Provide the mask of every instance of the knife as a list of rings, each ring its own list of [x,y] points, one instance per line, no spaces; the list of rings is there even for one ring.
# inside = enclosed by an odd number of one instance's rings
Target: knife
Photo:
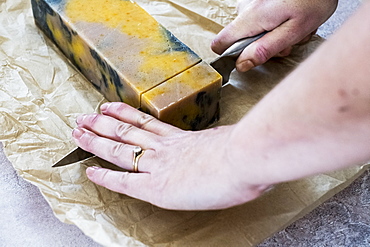
[[[53,165],[52,167],[59,167],[75,163],[79,161],[82,161],[94,156],[96,156],[95,155],[82,149],[78,147],[74,149],[67,154],[61,159],[54,164]]]
[[[264,36],[267,32],[266,31],[264,32],[259,34],[255,36],[244,38],[237,41],[226,50],[217,58],[209,64],[216,70],[216,71],[222,75],[222,85],[226,84],[229,80],[230,75],[233,70],[235,69],[236,61],[239,56],[245,48],[255,41],[259,39]]]
[[[245,48],[252,43],[257,40],[264,36],[267,32],[262,33],[251,37],[241,39],[237,41],[226,50],[217,58],[209,64],[216,70],[216,71],[222,75],[222,85],[226,84],[229,80],[230,74],[235,68],[236,60]],[[70,152],[52,166],[53,167],[59,167],[75,163],[79,161],[82,161],[94,156],[95,155],[82,149],[78,147]]]

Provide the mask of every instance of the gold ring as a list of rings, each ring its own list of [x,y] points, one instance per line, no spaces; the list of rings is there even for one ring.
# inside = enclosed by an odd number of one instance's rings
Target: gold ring
[[[140,146],[136,146],[135,148],[134,146],[133,153],[133,170],[136,174],[138,171],[138,164],[139,158],[143,155],[144,151]]]

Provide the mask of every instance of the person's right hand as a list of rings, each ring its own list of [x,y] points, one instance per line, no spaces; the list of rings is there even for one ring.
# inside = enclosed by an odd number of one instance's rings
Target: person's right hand
[[[243,0],[239,2],[238,11],[238,15],[235,20],[223,29],[216,37],[212,43],[211,49],[219,55],[235,42],[241,38],[254,36],[265,31],[271,31],[262,38],[254,42],[245,49],[237,60],[236,67],[239,71],[244,72],[254,67],[264,63],[273,56],[286,56],[290,54],[292,46],[299,43],[308,41],[320,25],[326,21],[335,11],[338,0],[287,0],[283,1],[263,0]]]

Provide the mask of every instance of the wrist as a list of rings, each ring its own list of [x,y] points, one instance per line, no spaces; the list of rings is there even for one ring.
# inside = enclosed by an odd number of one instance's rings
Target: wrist
[[[264,135],[254,133],[252,130],[253,129],[252,124],[248,125],[244,124],[240,122],[232,127],[229,134],[229,142],[226,144],[227,148],[225,155],[227,164],[229,165],[230,176],[236,188],[240,189],[242,191],[248,191],[255,198],[262,194],[276,183],[276,181],[270,177],[271,173],[267,168],[267,163],[263,161],[263,152],[260,148],[259,143],[264,139]]]

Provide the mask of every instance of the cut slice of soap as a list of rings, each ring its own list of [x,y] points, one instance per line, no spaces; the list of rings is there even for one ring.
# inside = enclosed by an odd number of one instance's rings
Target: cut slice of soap
[[[48,38],[53,41],[71,62],[95,87],[108,101],[122,101],[137,108],[141,108],[161,120],[184,129],[203,129],[218,119],[221,82],[221,76],[207,64],[201,61],[200,57],[163,27],[149,14],[134,2],[123,0],[31,0],[35,22]],[[202,105],[203,98],[213,102],[209,105]]]
[[[169,122],[181,128],[188,129],[196,129],[200,126],[206,126],[210,123],[217,121],[219,117],[219,106],[221,82],[221,76],[210,66],[206,62],[201,62],[154,88],[148,91],[142,95],[142,108],[144,111],[154,113],[154,116],[166,122]]]

